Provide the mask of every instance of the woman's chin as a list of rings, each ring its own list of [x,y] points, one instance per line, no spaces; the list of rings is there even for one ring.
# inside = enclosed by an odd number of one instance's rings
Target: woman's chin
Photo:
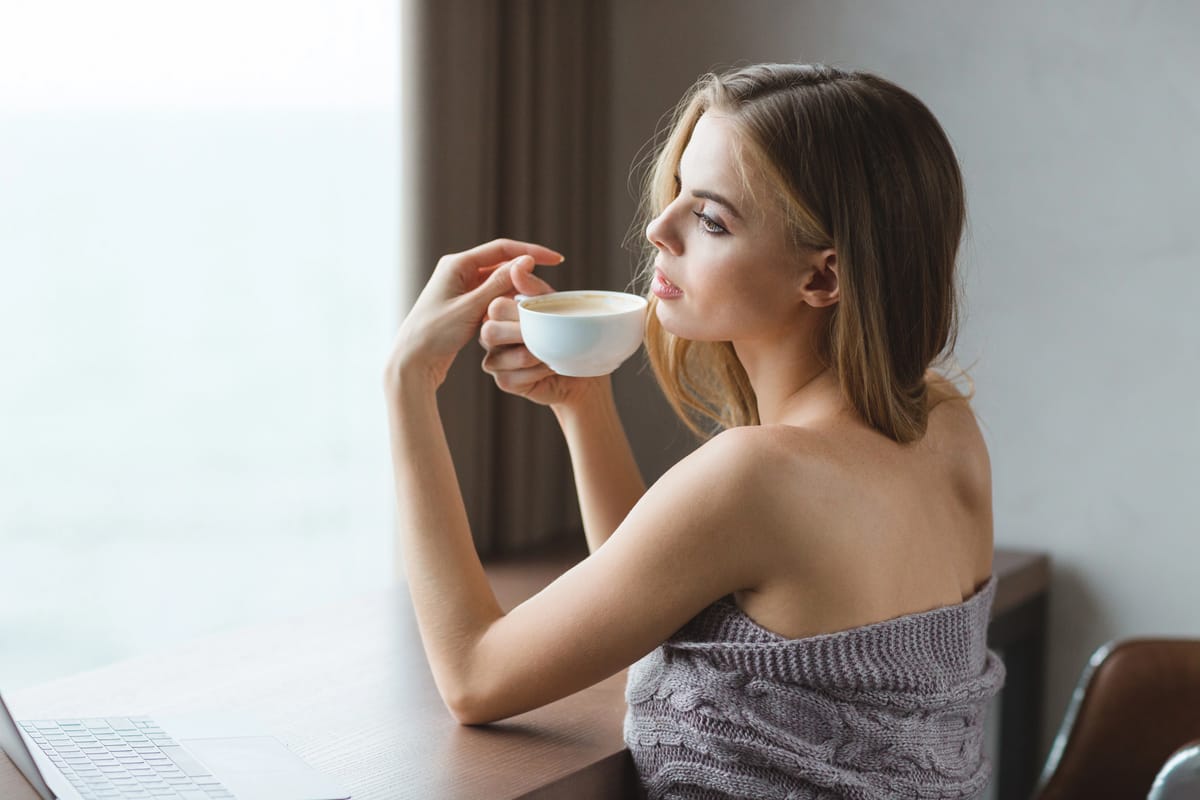
[[[658,302],[655,307],[655,314],[663,330],[678,338],[693,341],[720,341],[721,339],[713,335],[711,328],[698,324],[693,320],[689,320],[683,313],[677,304]]]
[[[676,314],[666,308],[666,303],[660,301],[655,303],[654,312],[658,321],[664,330],[669,333],[676,336],[683,336],[677,329],[679,321]]]

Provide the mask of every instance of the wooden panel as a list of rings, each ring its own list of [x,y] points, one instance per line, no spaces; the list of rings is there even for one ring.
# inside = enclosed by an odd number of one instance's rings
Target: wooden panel
[[[992,610],[992,619],[998,618],[1048,590],[1050,579],[1049,557],[1045,554],[1036,552],[1004,549],[996,549],[993,562],[993,571],[997,578],[998,584]]]

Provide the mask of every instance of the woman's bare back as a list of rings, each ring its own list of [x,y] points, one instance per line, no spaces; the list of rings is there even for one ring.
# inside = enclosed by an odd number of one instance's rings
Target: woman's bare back
[[[986,446],[968,403],[954,399],[937,404],[930,413],[926,437],[910,445],[900,445],[861,423],[840,415],[839,421],[815,426],[768,425],[757,439],[778,469],[777,507],[757,511],[748,525],[748,534],[759,522],[764,527],[749,537],[778,552],[772,571],[758,587],[734,594],[739,607],[760,626],[789,638],[829,633],[961,602],[975,592],[991,575],[992,543],[991,475]]]

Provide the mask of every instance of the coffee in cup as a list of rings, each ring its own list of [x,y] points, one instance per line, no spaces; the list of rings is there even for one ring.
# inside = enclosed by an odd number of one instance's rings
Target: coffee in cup
[[[591,377],[609,374],[637,350],[642,342],[647,299],[630,293],[593,290],[578,290],[531,296],[517,295],[521,332],[526,346],[534,356],[545,363],[558,374],[573,377]]]

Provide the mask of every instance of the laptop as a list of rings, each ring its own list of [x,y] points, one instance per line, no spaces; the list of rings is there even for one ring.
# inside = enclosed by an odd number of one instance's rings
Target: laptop
[[[341,785],[311,767],[275,738],[248,721],[231,716],[190,715],[185,717],[154,719],[144,716],[48,720],[14,720],[0,695],[0,747],[44,800],[116,800],[126,798],[149,800],[345,800],[351,796]]]

